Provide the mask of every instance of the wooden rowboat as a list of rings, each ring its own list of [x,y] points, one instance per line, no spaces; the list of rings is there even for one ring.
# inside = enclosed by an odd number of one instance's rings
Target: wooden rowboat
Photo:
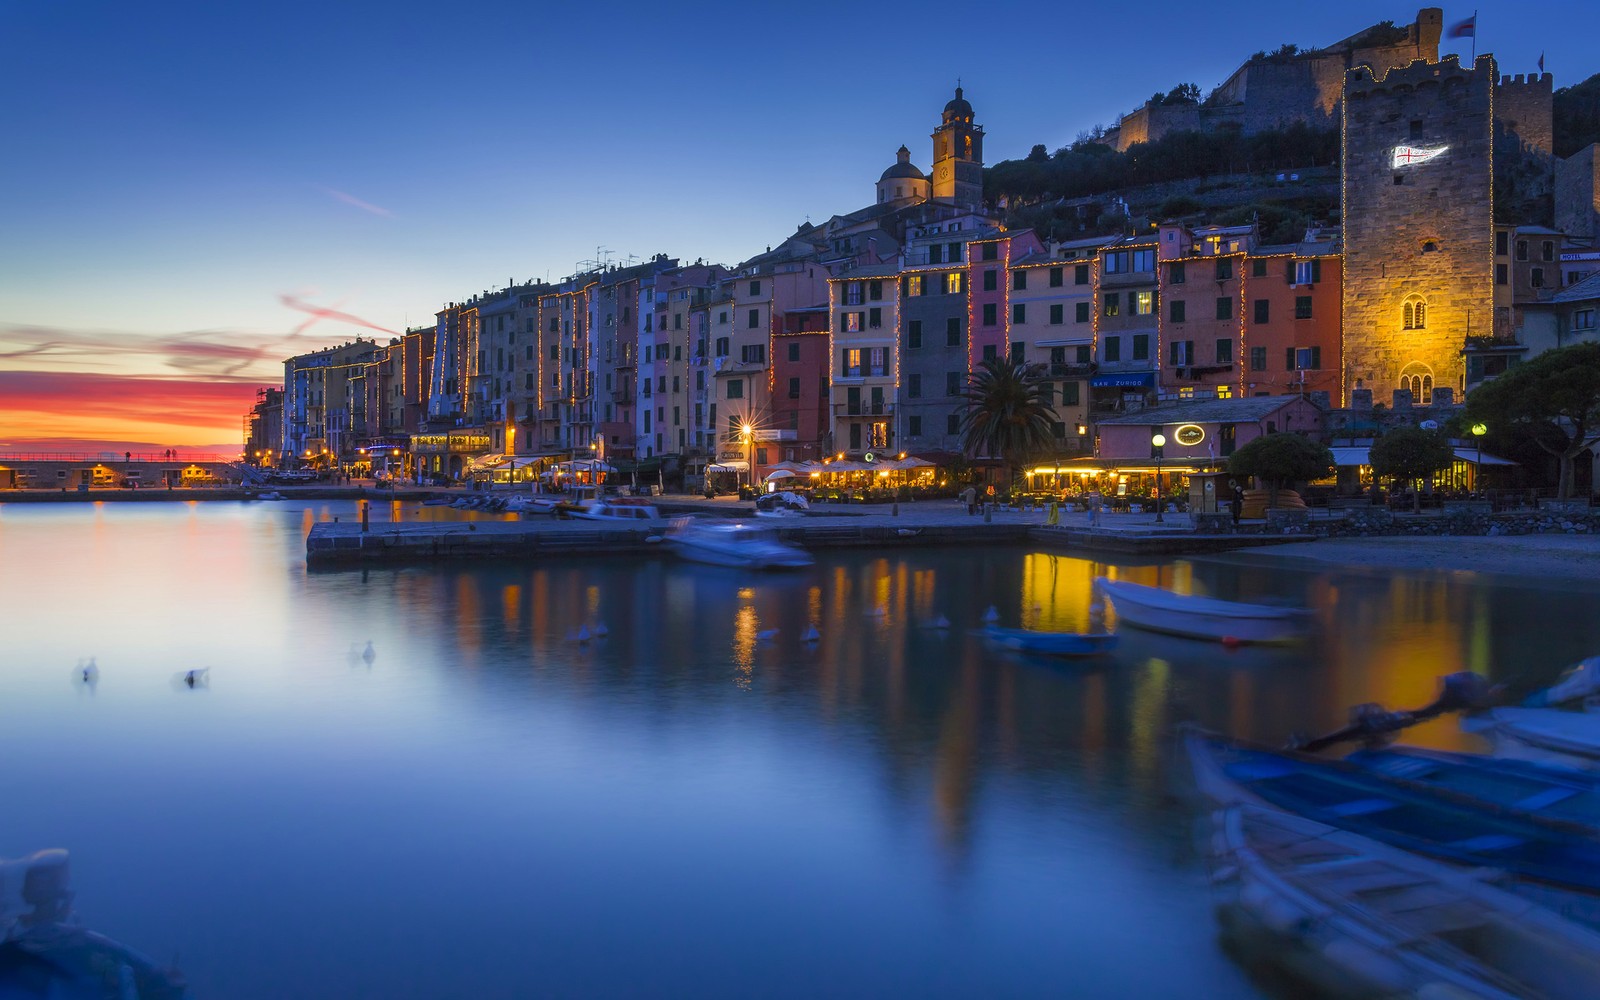
[[[1600,935],[1528,899],[1491,885],[1492,874],[1452,868],[1280,810],[1242,804],[1215,813],[1211,850],[1219,919],[1235,944],[1315,985],[1325,994],[1342,997],[1530,997],[1575,998],[1591,996],[1600,971]]]

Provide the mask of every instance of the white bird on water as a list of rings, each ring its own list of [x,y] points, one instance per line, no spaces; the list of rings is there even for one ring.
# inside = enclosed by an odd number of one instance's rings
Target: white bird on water
[[[880,605],[875,607],[867,613],[869,617],[885,617],[887,614],[887,610],[885,606]]]
[[[779,634],[780,629],[775,628],[773,629],[759,631],[756,635],[757,640],[761,642],[771,642]]]
[[[592,633],[595,637],[602,638],[609,635],[610,631],[604,622],[598,622]]]
[[[368,665],[372,664],[376,656],[373,642],[369,640],[366,644],[361,657]]]
[[[198,686],[205,686],[209,680],[209,668],[202,668],[198,669],[192,669],[183,674],[181,680],[184,685],[192,689]]]
[[[592,637],[587,625],[581,625],[574,636],[575,641],[581,644],[588,643]]]
[[[821,637],[818,629],[813,625],[807,627],[800,637],[802,642],[809,644],[819,642]]]
[[[991,624],[997,623],[1000,618],[997,608],[991,604],[985,612],[981,619],[986,623]]]
[[[86,663],[80,658],[75,672],[78,679],[87,684],[94,684],[99,679],[99,670],[93,656]]]
[[[932,623],[932,627],[938,630],[948,630],[951,626],[949,619],[941,613]]]

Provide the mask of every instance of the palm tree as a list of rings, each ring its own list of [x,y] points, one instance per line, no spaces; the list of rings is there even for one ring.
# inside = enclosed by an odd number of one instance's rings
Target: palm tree
[[[1056,415],[1050,400],[1050,385],[1041,379],[1039,370],[1001,358],[991,358],[983,361],[969,377],[967,390],[963,393],[967,406],[960,425],[964,450],[971,456],[998,456],[1005,465],[1009,484],[1020,459],[1030,453],[1044,450],[1052,444]]]

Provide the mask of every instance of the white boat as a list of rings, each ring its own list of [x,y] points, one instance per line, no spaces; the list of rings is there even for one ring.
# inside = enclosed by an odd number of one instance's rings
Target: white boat
[[[805,497],[791,492],[785,492],[765,494],[756,499],[756,516],[767,518],[789,518],[803,516],[810,508],[809,502]]]
[[[738,521],[714,522],[683,519],[666,537],[667,542],[682,558],[707,564],[752,569],[777,569],[800,568],[813,565],[813,557],[804,550],[779,540],[775,531]]]
[[[1466,727],[1491,738],[1497,756],[1589,770],[1600,770],[1600,711],[1570,711],[1552,708],[1507,707],[1490,710],[1485,716],[1465,723]]]
[[[638,500],[622,498],[609,498],[589,501],[576,510],[570,512],[571,517],[588,520],[605,521],[652,521],[661,518],[658,509],[652,505]]]
[[[1212,883],[1218,894],[1218,917],[1229,937],[1249,955],[1270,961],[1336,997],[1530,997],[1575,998],[1593,996],[1600,969],[1600,934],[1544,906],[1491,884],[1498,874],[1479,869],[1456,869],[1280,810],[1242,804],[1213,814]]]
[[[1303,609],[1251,604],[1194,596],[1181,595],[1158,588],[1098,577],[1095,584],[1102,595],[1111,601],[1119,622],[1152,631],[1187,637],[1232,643],[1287,643],[1303,638],[1309,626],[1309,612]]]

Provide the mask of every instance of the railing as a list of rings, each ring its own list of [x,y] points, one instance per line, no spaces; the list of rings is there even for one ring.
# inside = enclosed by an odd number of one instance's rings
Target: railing
[[[1052,362],[1049,366],[1049,375],[1058,378],[1083,378],[1093,376],[1098,366],[1093,363],[1058,363]]]

